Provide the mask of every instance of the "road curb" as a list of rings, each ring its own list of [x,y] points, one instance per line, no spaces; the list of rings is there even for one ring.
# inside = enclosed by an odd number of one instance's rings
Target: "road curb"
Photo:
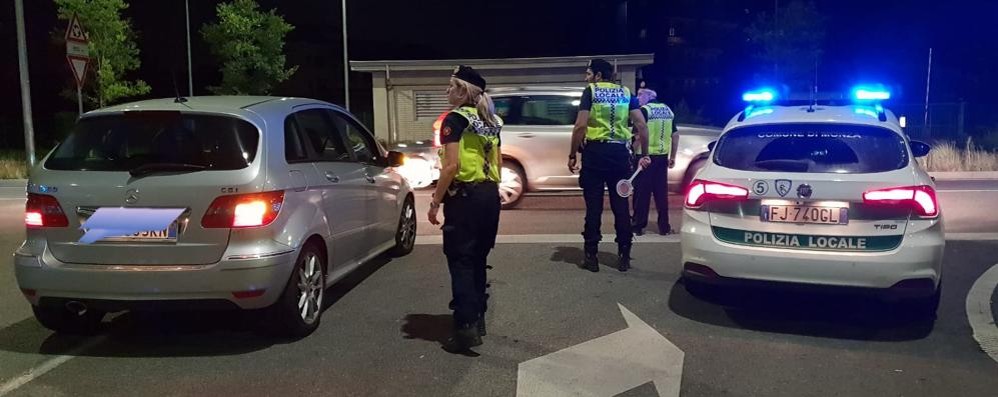
[[[998,180],[998,171],[985,171],[983,172],[929,172],[929,175],[933,177],[937,180]]]
[[[0,179],[0,187],[25,187],[27,183],[27,179]]]

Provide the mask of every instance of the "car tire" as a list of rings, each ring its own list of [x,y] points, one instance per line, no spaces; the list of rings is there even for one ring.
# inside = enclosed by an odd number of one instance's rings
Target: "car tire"
[[[391,256],[399,257],[407,255],[413,251],[415,243],[417,228],[417,217],[412,196],[406,198],[401,210],[397,229],[395,237],[395,245],[390,252]]]
[[[274,335],[297,340],[309,335],[318,328],[324,307],[326,259],[321,250],[313,242],[304,246],[296,261],[291,274],[278,301],[267,310],[270,330]]]
[[[685,194],[689,186],[693,181],[697,174],[706,164],[706,160],[701,159],[693,162],[690,165],[687,169],[683,179],[682,185],[680,187],[680,193]]]
[[[67,309],[61,306],[33,306],[34,315],[38,322],[47,328],[58,333],[78,335],[93,335],[99,333],[105,313],[101,311],[87,309],[84,313],[80,314],[74,313]]]
[[[502,166],[501,175],[501,181],[499,185],[499,192],[503,210],[515,208],[521,201],[526,191],[526,177],[523,168],[509,160],[505,160]]]

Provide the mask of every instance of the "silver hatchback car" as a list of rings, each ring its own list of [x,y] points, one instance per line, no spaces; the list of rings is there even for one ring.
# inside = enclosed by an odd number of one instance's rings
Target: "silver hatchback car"
[[[59,332],[94,333],[106,313],[128,309],[215,308],[263,309],[280,334],[298,338],[309,334],[319,325],[325,288],[365,262],[389,250],[397,256],[410,253],[415,243],[416,222],[412,190],[396,169],[404,160],[403,154],[386,151],[357,119],[340,107],[311,99],[264,97],[197,97],[136,102],[89,112],[80,119],[71,135],[33,168],[27,187],[26,240],[14,254],[17,282],[42,325]],[[167,222],[155,225],[148,220],[166,212]]]

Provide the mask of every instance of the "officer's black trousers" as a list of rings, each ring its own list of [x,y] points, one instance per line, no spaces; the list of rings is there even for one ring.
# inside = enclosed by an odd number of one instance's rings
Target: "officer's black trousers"
[[[585,224],[583,234],[586,252],[595,253],[599,243],[602,239],[601,226],[604,197],[604,192],[608,189],[610,205],[614,215],[614,222],[618,247],[630,246],[633,239],[628,199],[619,196],[616,191],[616,184],[620,181],[631,177],[630,153],[626,144],[587,142],[582,154],[582,166],[579,179],[586,205]]]
[[[652,195],[654,195],[656,209],[658,213],[657,224],[660,232],[668,232],[670,228],[669,223],[667,182],[668,162],[668,155],[650,155],[652,161],[650,165],[638,175],[634,182],[635,187],[634,198],[634,214],[633,223],[634,229],[643,229],[647,227]]]
[[[443,228],[443,246],[448,262],[452,285],[454,320],[456,326],[460,327],[473,325],[487,309],[486,296],[486,261],[489,253],[495,244],[501,206],[497,184],[488,182],[458,187],[457,194],[446,198],[443,208],[445,220]]]

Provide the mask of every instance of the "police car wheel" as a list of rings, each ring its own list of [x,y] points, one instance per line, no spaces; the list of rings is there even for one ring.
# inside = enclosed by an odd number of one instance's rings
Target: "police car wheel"
[[[526,186],[526,180],[524,172],[517,164],[512,163],[508,160],[505,160],[501,170],[501,180],[499,186],[499,192],[501,200],[502,209],[510,209],[516,207],[522,199]]]
[[[391,253],[394,256],[403,256],[407,255],[413,251],[416,236],[417,226],[417,220],[412,197],[407,197],[402,207],[398,224],[395,240],[396,245],[392,248]]]

